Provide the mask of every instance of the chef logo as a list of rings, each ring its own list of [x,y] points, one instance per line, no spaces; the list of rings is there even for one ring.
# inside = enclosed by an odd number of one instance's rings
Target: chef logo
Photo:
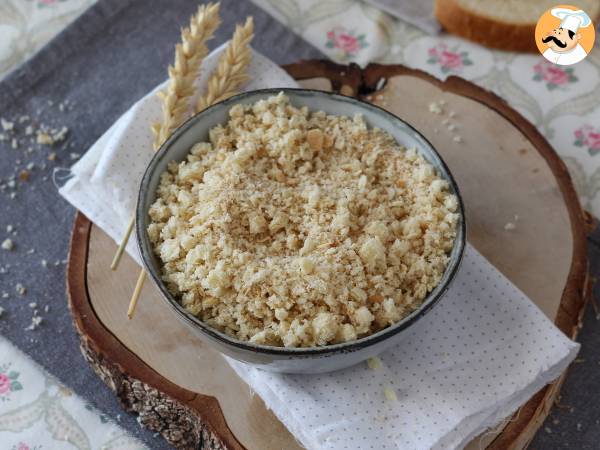
[[[586,12],[576,7],[568,5],[560,5],[545,12],[538,21],[535,32],[535,38],[538,49],[547,60],[557,65],[572,65],[584,59],[591,50],[594,44],[595,34],[593,23]]]

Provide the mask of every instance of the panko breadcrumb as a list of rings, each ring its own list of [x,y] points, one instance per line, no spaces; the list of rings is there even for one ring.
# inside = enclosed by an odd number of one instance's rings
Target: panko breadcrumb
[[[432,166],[413,149],[405,150],[380,128],[369,129],[360,114],[350,118],[293,107],[285,95],[280,94],[250,105],[237,104],[229,110],[229,122],[210,129],[209,141],[194,145],[185,162],[172,162],[160,180],[156,200],[149,210],[151,221],[146,232],[162,264],[162,279],[185,308],[209,325],[243,341],[275,346],[310,347],[350,341],[373,333],[395,323],[420,306],[429,291],[438,284],[446,268],[455,238],[458,218],[456,197],[448,191],[448,183],[439,177]]]

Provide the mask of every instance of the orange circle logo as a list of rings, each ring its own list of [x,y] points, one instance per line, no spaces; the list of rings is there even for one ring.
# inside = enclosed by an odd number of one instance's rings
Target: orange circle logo
[[[557,65],[571,65],[583,60],[592,49],[595,38],[594,26],[590,17],[586,12],[572,5],[558,5],[544,13],[537,22],[535,33],[535,40],[538,49],[547,60]]]

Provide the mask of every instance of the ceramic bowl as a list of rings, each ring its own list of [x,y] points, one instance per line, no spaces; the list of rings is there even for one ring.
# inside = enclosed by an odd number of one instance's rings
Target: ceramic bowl
[[[315,90],[293,89],[264,89],[240,94],[208,108],[190,119],[174,132],[152,159],[143,177],[140,188],[136,214],[137,238],[145,269],[160,291],[162,297],[172,309],[179,320],[183,321],[206,343],[225,355],[268,371],[291,373],[321,373],[348,367],[381,353],[392,346],[398,345],[405,335],[407,330],[428,313],[434,305],[442,299],[456,273],[463,255],[465,243],[465,225],[463,203],[456,184],[447,166],[432,145],[414,128],[399,118],[378,107],[353,98]],[[184,160],[195,143],[208,140],[208,129],[227,121],[229,108],[238,103],[252,104],[282,91],[289,97],[291,103],[298,107],[306,106],[313,111],[322,110],[330,114],[351,116],[361,112],[369,127],[378,127],[390,133],[399,143],[407,148],[414,148],[435,167],[439,175],[449,183],[450,191],[457,196],[459,217],[456,240],[450,255],[450,261],[440,283],[426,298],[419,308],[399,322],[374,334],[351,342],[311,348],[289,348],[258,345],[235,339],[209,326],[185,310],[168,290],[160,275],[160,262],[154,254],[146,231],[149,220],[148,211],[155,198],[160,176],[167,168],[168,162]]]

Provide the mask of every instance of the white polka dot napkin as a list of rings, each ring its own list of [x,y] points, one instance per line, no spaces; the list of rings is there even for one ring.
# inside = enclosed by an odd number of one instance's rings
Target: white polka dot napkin
[[[284,375],[270,374],[228,359],[234,369],[265,402],[303,445],[310,449],[459,449],[475,437],[511,414],[539,389],[559,376],[576,355],[579,346],[565,337],[543,314],[540,310],[475,250],[467,244],[464,262],[451,289],[435,308],[411,328],[406,340],[381,356],[382,366],[374,370],[363,364],[338,372],[322,375]],[[71,170],[72,177],[59,191],[64,197],[117,241],[121,238],[134,208],[139,181],[152,155],[149,124],[160,119],[160,105],[153,91],[138,102],[113,125]],[[295,81],[268,59],[255,52],[250,72],[253,79],[246,89],[296,86]],[[198,86],[205,86],[206,76],[216,64],[221,48],[207,58]],[[133,238],[127,250],[136,260],[138,256]]]
[[[405,341],[380,356],[381,368],[372,369],[365,363],[345,370],[323,375],[288,375],[270,374],[231,360],[230,364],[308,449],[450,449],[461,448],[489,427],[495,426],[524,403],[536,392],[561,374],[576,355],[579,345],[566,338],[535,305],[471,246],[467,245],[464,261],[452,286],[437,306],[411,329]],[[387,398],[392,391],[398,400]]]

